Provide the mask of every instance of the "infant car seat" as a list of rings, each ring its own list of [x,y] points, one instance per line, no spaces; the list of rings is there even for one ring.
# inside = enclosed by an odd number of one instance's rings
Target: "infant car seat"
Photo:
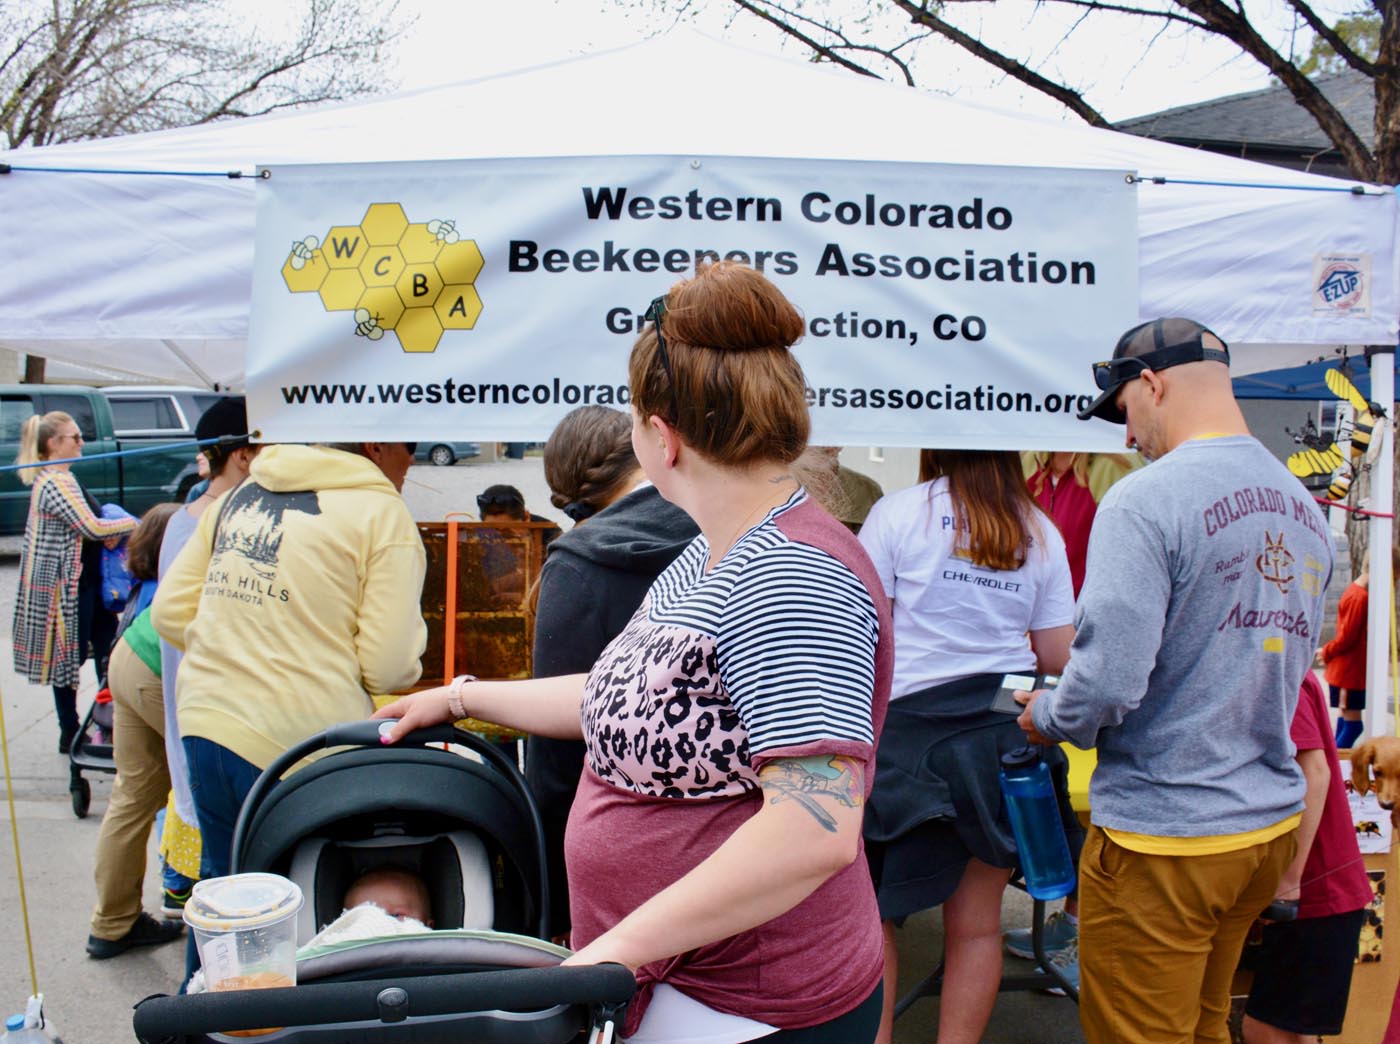
[[[636,986],[632,973],[621,965],[557,966],[567,952],[548,943],[548,896],[543,827],[527,785],[513,761],[492,744],[445,726],[416,732],[390,748],[379,744],[378,721],[339,725],[294,747],[265,770],[246,798],[232,841],[234,872],[267,871],[293,878],[306,899],[298,926],[299,943],[340,913],[345,889],[361,871],[388,864],[417,872],[428,886],[437,928],[451,930],[310,947],[299,956],[296,987],[149,998],[138,1004],[132,1024],[140,1041],[154,1043],[230,1041],[228,1034],[255,1029],[270,1044],[414,1044],[447,1040],[492,1044],[567,1044],[589,1029],[589,1039],[611,1039]],[[343,747],[285,776],[292,767],[324,749]]]

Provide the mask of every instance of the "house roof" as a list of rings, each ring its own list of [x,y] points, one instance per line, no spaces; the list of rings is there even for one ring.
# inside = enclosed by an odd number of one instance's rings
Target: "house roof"
[[[1155,139],[1210,146],[1247,145],[1256,148],[1324,152],[1335,148],[1311,116],[1283,86],[1275,86],[1128,119],[1115,125],[1118,130]],[[1374,80],[1361,72],[1351,70],[1319,77],[1314,81],[1370,149],[1375,144],[1374,119],[1375,107]]]

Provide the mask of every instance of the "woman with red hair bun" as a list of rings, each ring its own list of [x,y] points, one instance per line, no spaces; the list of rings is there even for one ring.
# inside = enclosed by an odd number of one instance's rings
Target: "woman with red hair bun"
[[[808,496],[791,471],[810,431],[804,377],[790,347],[805,330],[801,316],[768,279],[744,265],[722,262],[705,267],[653,303],[629,361],[633,446],[643,470],[661,495],[689,514],[701,532],[655,582],[634,616],[586,674],[519,682],[458,682],[402,699],[376,716],[403,718],[391,735],[468,714],[543,735],[584,739],[588,756],[565,838],[575,963],[619,962],[635,970],[640,988],[623,1035],[647,1044],[694,1038],[703,1028],[713,1040],[867,1044],[875,1037],[881,1006],[882,936],[860,830],[894,664],[889,605],[871,563],[851,533]]]

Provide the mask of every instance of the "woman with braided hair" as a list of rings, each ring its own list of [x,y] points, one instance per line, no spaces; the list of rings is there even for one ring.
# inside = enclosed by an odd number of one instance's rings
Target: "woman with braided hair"
[[[662,497],[644,475],[631,445],[631,418],[627,413],[601,406],[584,406],[570,412],[554,430],[544,450],[544,467],[552,502],[575,523],[575,528],[553,543],[540,577],[532,669],[536,678],[589,671],[604,649],[630,619],[654,580],[699,532],[688,514]],[[584,742],[532,736],[527,740],[526,773],[545,821],[552,900],[551,922],[557,934],[569,932],[569,899],[563,860],[564,831],[584,762]]]

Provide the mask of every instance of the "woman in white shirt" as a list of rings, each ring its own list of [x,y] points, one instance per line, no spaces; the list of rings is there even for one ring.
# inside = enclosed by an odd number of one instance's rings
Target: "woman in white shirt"
[[[1066,662],[1073,633],[1073,592],[1063,539],[1026,490],[1017,454],[1006,452],[924,450],[920,459],[920,485],[885,496],[873,508],[859,536],[893,604],[895,667],[890,710],[878,754],[876,781],[864,828],[886,937],[886,1009],[879,1041],[890,1040],[896,973],[894,927],[912,913],[943,904],[946,947],[938,1043],[951,1044],[979,1041],[995,1002],[1001,971],[1000,902],[1017,854],[996,781],[1000,755],[1025,744],[1013,716],[989,710],[1004,673],[1058,673]]]

